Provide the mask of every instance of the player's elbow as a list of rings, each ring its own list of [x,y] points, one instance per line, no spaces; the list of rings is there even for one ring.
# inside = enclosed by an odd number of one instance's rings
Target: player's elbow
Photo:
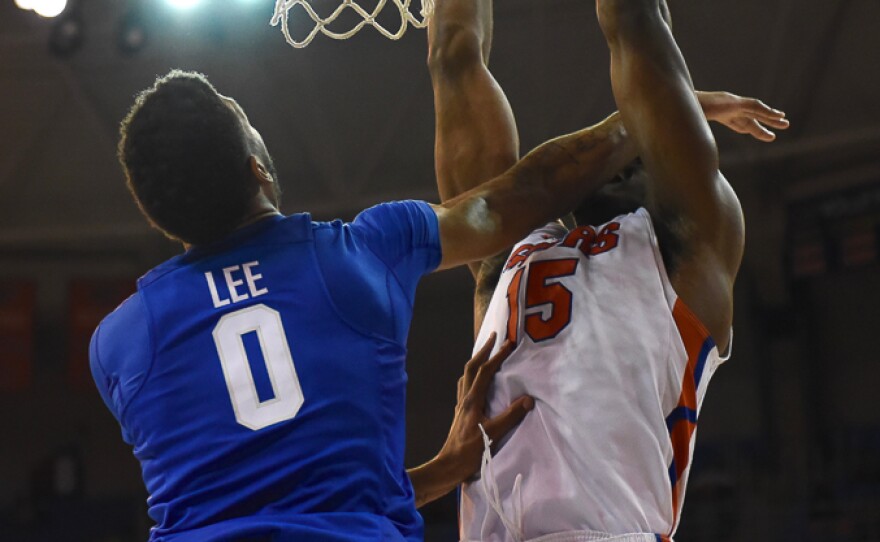
[[[707,124],[704,130],[704,136],[696,141],[692,151],[696,161],[703,170],[706,177],[713,179],[720,175],[720,157],[717,144]]]
[[[482,51],[482,37],[479,30],[468,25],[452,22],[438,23],[431,29],[431,37],[429,41],[428,66],[433,77],[452,77],[460,75],[471,69],[484,67]]]
[[[597,0],[597,13],[600,26],[607,39],[611,41],[619,37],[624,37],[630,35],[638,36],[644,29],[645,25],[658,22],[665,23],[666,18],[663,13],[661,3],[656,0]]]

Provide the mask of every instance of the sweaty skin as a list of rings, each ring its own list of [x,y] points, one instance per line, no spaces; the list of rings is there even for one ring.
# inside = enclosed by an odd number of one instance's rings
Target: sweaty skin
[[[720,172],[718,153],[714,138],[697,100],[686,64],[672,36],[671,29],[663,17],[664,4],[659,0],[597,0],[597,11],[600,24],[611,52],[611,76],[613,92],[625,125],[649,176],[648,197],[655,216],[672,216],[676,222],[673,232],[682,247],[670,279],[677,293],[707,328],[722,353],[728,348],[733,315],[733,285],[741,262],[745,237],[745,229],[741,206],[731,186]]]
[[[488,68],[492,37],[492,0],[439,0],[428,30],[429,48],[428,64],[433,84],[436,122],[435,167],[441,200],[448,201],[507,170],[518,159],[519,138],[513,113],[506,96]],[[582,132],[579,141],[590,143],[580,147],[579,159],[591,165],[583,168],[582,182],[591,188],[585,192],[588,196],[624,168],[642,150],[628,138],[621,115],[614,114],[603,122]],[[703,114],[697,106],[695,113],[705,126],[703,115],[740,133],[749,134],[762,141],[772,141],[775,136],[762,123],[779,130],[788,127],[783,114],[756,100],[718,92],[696,92],[689,86],[690,102],[702,105]],[[692,241],[687,234],[689,223],[688,214],[667,206],[657,207],[650,196],[644,204],[650,211],[658,231],[674,236],[682,235],[683,240],[669,239],[668,246],[688,250],[690,257],[680,262],[672,282],[680,285],[688,292],[699,274],[694,272],[695,263],[699,268],[699,250],[692,251]],[[476,282],[474,311],[475,333],[481,325],[486,307],[496,285],[506,254],[502,254],[469,265]],[[679,193],[657,200],[662,203],[683,195]],[[665,130],[674,125],[671,121],[657,128]],[[716,329],[728,320],[722,318]],[[672,256],[666,250],[663,257]]]

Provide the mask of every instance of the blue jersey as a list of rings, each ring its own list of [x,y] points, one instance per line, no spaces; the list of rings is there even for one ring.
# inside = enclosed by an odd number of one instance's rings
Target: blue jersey
[[[91,343],[91,366],[98,389],[142,466],[150,514],[156,523],[151,541],[217,540],[330,541],[421,540],[424,532],[404,465],[405,402],[405,347],[417,281],[441,262],[437,219],[431,207],[419,201],[379,205],[364,212],[350,224],[313,222],[304,214],[267,219],[240,230],[213,246],[196,248],[157,267],[139,280],[138,291],[98,326]]]

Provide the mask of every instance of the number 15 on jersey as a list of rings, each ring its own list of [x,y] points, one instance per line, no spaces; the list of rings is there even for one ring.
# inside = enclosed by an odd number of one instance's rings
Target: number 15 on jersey
[[[526,334],[536,343],[554,338],[570,324],[572,312],[572,292],[561,283],[559,279],[576,274],[579,263],[577,258],[535,261],[517,270],[508,287],[507,294],[509,313],[507,325],[507,339],[515,343],[519,343],[520,306],[524,320],[522,326]]]

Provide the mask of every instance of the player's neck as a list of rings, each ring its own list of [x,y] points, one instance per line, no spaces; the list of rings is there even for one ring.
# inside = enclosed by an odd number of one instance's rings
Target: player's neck
[[[236,230],[249,226],[266,218],[282,215],[273,205],[272,207],[262,209],[249,214],[236,228]]]
[[[280,211],[270,202],[264,198],[260,198],[254,202],[252,208],[232,231],[236,231],[256,223],[267,218],[281,215]],[[184,250],[189,250],[194,246],[188,243],[183,243]]]
[[[281,214],[278,209],[278,201],[271,199],[262,188],[253,199],[246,214],[236,227],[236,230],[246,227],[259,221],[272,216],[276,216]]]

